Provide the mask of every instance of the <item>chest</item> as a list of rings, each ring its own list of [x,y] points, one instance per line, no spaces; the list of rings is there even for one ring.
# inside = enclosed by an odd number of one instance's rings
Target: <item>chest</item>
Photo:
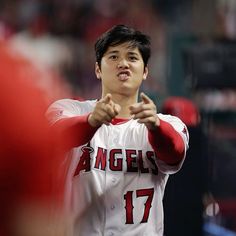
[[[88,172],[92,170],[96,170],[110,172],[123,172],[127,173],[152,174],[157,175],[158,171],[155,154],[150,145],[147,136],[147,132],[141,127],[130,126],[126,125],[122,126],[118,125],[119,126],[110,126],[112,127],[105,126],[99,129],[96,133],[92,139],[86,146],[82,147],[80,153],[79,162],[77,166],[76,174],[78,174],[82,171],[84,172]]]

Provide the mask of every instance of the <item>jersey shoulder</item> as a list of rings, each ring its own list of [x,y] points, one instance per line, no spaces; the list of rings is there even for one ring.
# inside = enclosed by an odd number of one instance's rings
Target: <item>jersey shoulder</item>
[[[157,113],[159,114],[157,114],[160,119],[171,124],[173,126],[175,127],[173,128],[177,128],[178,126],[182,128],[184,125],[185,127],[185,125],[181,119],[175,116],[167,114]]]
[[[187,126],[184,123],[181,119],[176,116],[165,114],[159,113],[158,116],[161,120],[165,121],[172,125],[175,130],[181,135],[188,147],[189,138],[189,134]]]
[[[50,123],[54,123],[58,120],[63,118],[70,117],[87,114],[88,113],[92,111],[95,105],[96,101],[97,100],[90,100],[80,101],[72,99],[61,99],[52,103],[49,107],[46,112],[46,116],[48,119]]]

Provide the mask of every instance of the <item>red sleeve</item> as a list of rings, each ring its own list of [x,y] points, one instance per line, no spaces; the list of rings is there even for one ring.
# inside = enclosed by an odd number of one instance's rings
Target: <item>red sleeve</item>
[[[93,127],[89,124],[88,119],[89,114],[85,115],[67,118],[63,118],[55,123],[54,126],[57,132],[63,140],[66,140],[66,144],[68,148],[71,148],[80,146],[90,141],[97,130],[98,128]]]
[[[184,157],[185,147],[184,142],[181,136],[169,123],[162,120],[160,120],[160,125],[156,130],[152,131],[149,130],[148,134],[148,138],[151,145],[159,159],[163,161],[168,164],[173,165],[178,164]]]

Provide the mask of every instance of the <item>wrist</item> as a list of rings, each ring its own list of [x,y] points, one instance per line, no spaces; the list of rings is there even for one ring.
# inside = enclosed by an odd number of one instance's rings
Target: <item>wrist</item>
[[[102,126],[101,125],[94,117],[92,113],[91,112],[88,116],[88,122],[90,125],[91,126],[95,128],[100,127],[98,126]]]
[[[156,114],[155,120],[151,123],[146,125],[148,129],[148,130],[153,131],[155,131],[160,125],[160,120],[158,116]]]

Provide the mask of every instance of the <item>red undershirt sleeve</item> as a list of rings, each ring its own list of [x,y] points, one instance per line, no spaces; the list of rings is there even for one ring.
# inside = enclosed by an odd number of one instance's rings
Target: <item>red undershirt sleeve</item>
[[[158,126],[156,130],[149,130],[148,133],[148,139],[158,158],[159,159],[170,165],[175,165],[179,163],[184,157],[185,149],[185,145],[183,140],[181,136],[169,123],[162,120],[160,120],[160,126]]]
[[[56,130],[56,131],[65,142],[67,148],[71,148],[80,146],[85,144],[89,142],[92,138],[99,127],[93,127],[89,124],[88,119],[89,114],[85,114],[87,115],[76,116],[76,117],[63,118],[58,121],[53,125]]]

